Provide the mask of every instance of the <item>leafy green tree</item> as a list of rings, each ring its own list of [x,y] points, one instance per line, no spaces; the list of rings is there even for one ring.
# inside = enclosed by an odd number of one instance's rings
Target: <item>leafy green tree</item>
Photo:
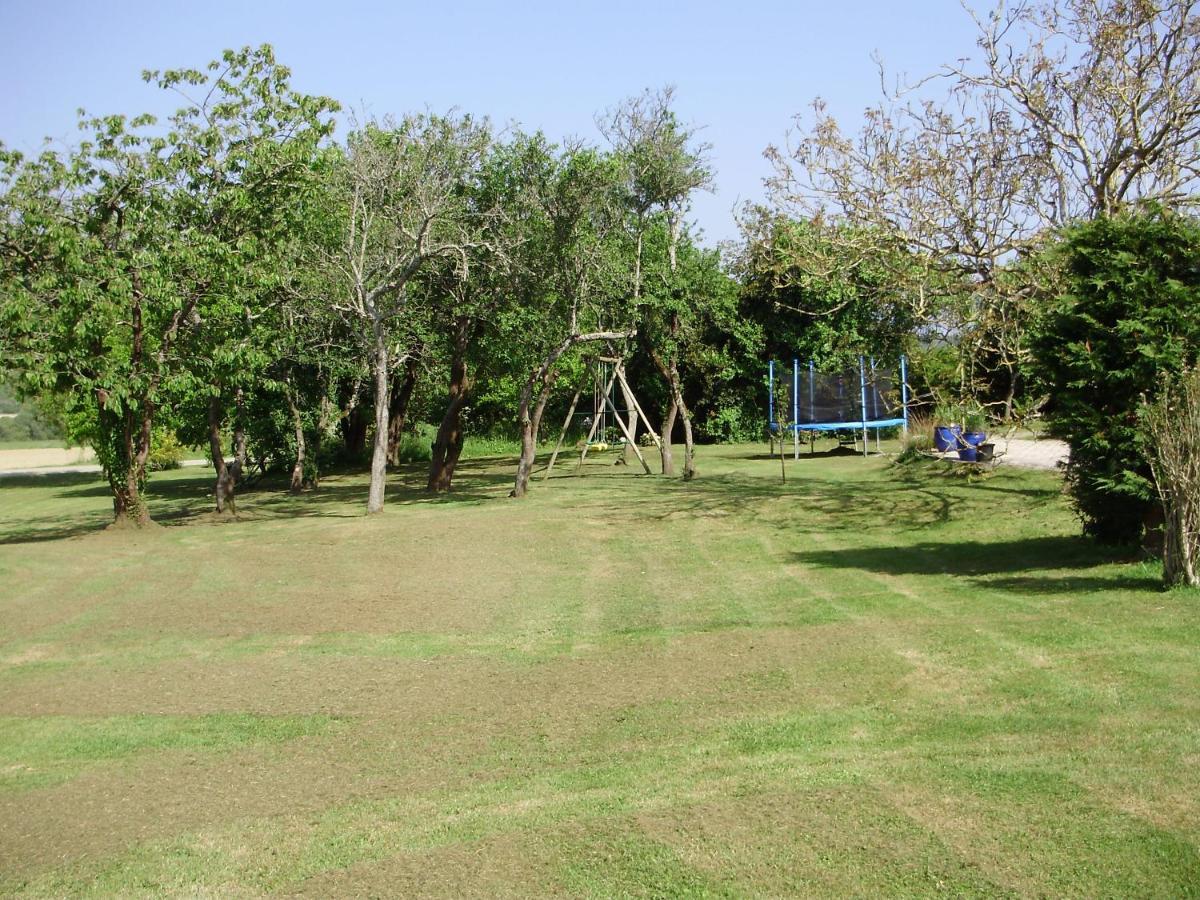
[[[1140,401],[1156,396],[1162,374],[1179,372],[1196,362],[1200,339],[1200,222],[1160,211],[1098,219],[1067,231],[1062,250],[1067,290],[1040,319],[1033,344],[1037,377],[1050,397],[1047,418],[1052,434],[1069,442],[1071,450],[1067,476],[1072,499],[1082,519],[1085,533],[1107,543],[1136,542],[1152,507],[1153,487],[1145,442],[1136,417]]]
[[[80,148],[65,155],[47,151],[32,161],[10,152],[0,155],[2,290],[3,344],[26,393],[59,395],[74,439],[91,442],[111,484],[116,521],[149,522],[142,492],[155,428],[175,427],[174,407],[205,383],[204,335],[233,307],[240,313],[264,245],[272,242],[277,204],[294,184],[293,147],[318,140],[327,130],[331,102],[295,94],[287,88],[288,71],[276,64],[269,47],[228,52],[204,71],[182,70],[145,75],[163,89],[204,91],[205,100],[183,107],[162,130],[150,116],[85,118]]]
[[[436,348],[447,372],[447,398],[432,448],[427,490],[435,493],[449,490],[465,438],[465,411],[481,379],[518,375],[513,366],[529,345],[530,331],[522,327],[542,285],[531,280],[542,275],[545,221],[536,198],[553,161],[544,136],[516,133],[505,143],[494,145],[471,189],[473,215],[488,229],[489,241],[470,250],[467,267],[443,264],[432,269],[428,281]],[[507,403],[506,412],[511,416],[512,404]]]
[[[622,262],[618,241],[624,212],[619,192],[622,174],[618,161],[591,148],[570,145],[557,152],[547,144],[529,163],[526,172],[531,206],[521,302],[515,305],[506,324],[509,333],[520,332],[521,361],[525,374],[520,385],[518,415],[521,449],[512,497],[525,495],[535,459],[541,421],[565,356],[585,344],[626,339],[634,334],[632,327],[613,327],[629,320],[629,311],[619,302]]]
[[[277,63],[270,46],[229,51],[202,71],[186,68],[144,75],[162,89],[176,91],[191,101],[170,119],[167,157],[178,183],[173,195],[174,222],[189,241],[200,283],[200,297],[196,308],[197,326],[189,333],[190,369],[203,397],[205,433],[217,475],[214,491],[217,513],[232,510],[236,483],[247,462],[246,394],[270,387],[272,365],[277,358],[273,331],[284,323],[272,312],[278,301],[285,254],[318,196],[322,141],[332,133],[335,103],[327,98],[303,95],[289,88],[290,71]],[[234,406],[233,459],[227,464],[222,446],[228,407]]]
[[[630,212],[635,245],[632,290],[634,304],[638,309],[640,342],[667,384],[669,405],[663,417],[659,444],[663,475],[673,474],[672,434],[677,417],[682,420],[685,441],[684,480],[695,476],[692,416],[683,394],[679,363],[684,341],[685,317],[694,306],[678,289],[678,252],[693,194],[711,185],[712,173],[707,157],[709,146],[697,140],[696,130],[681,123],[673,110],[674,90],[668,87],[658,91],[647,90],[609,111],[600,125],[623,162],[625,199]],[[647,296],[643,291],[647,273],[644,266],[644,240],[656,214],[665,226],[666,252],[663,264],[654,274],[666,289]]]
[[[369,338],[371,348],[375,430],[367,513],[376,513],[383,509],[388,450],[391,380],[397,355],[402,362],[413,351],[410,345],[396,352],[396,339],[414,332],[413,319],[420,314],[412,287],[417,276],[437,260],[452,259],[465,268],[472,248],[488,243],[482,216],[472,215],[470,188],[492,140],[489,126],[464,116],[409,115],[399,122],[371,123],[350,137],[342,163],[337,168],[331,201],[341,213],[341,242],[329,255],[326,262],[342,276],[343,287],[334,302]]]
[[[742,285],[741,304],[743,313],[761,324],[768,358],[813,360],[823,366],[856,365],[860,355],[894,358],[908,347],[916,325],[912,305],[906,296],[910,286],[902,271],[907,255],[898,244],[865,258],[847,257],[844,251],[853,241],[852,235],[829,235],[830,226],[785,217],[761,208],[749,209],[742,222],[745,244],[736,265]],[[846,232],[850,226],[831,226],[835,231]]]
[[[181,332],[192,325],[199,296],[189,275],[193,257],[172,222],[171,183],[173,172],[165,157],[166,139],[137,133],[151,121],[113,116],[82,122],[85,139],[78,150],[64,157],[49,150],[31,161],[9,152],[0,157],[3,289],[0,293],[3,349],[9,364],[20,372],[19,388],[31,395],[60,395],[72,439],[85,441],[94,447],[113,493],[115,521],[143,524],[150,520],[142,495],[156,415],[187,376],[179,348]]]

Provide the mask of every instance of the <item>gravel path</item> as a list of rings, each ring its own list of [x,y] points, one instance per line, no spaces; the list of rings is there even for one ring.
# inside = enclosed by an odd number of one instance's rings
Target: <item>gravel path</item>
[[[1066,462],[1069,455],[1068,445],[1063,441],[1047,438],[1035,439],[1015,437],[1008,439],[998,437],[990,439],[994,443],[998,464],[1029,468],[1054,470]]]

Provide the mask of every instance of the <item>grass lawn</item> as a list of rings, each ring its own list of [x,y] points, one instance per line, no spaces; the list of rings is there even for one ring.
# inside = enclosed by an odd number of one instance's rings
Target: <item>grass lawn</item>
[[[96,476],[58,476],[0,481],[0,894],[60,895],[691,896],[1200,896],[1200,593],[1160,593],[1156,566],[1124,563],[1081,540],[1054,473],[1003,471],[980,483],[845,455],[791,461],[786,486],[761,446],[701,448],[698,482],[635,476],[602,460],[577,479],[570,463],[521,503],[505,499],[513,470],[509,460],[468,460],[452,497],[426,499],[417,466],[393,475],[386,512],[367,520],[363,476],[330,477],[318,492],[295,499],[266,488],[240,497],[241,521],[218,524],[207,515],[210,472],[190,469],[154,477],[152,509],[165,527],[138,534],[103,532],[110,501]]]

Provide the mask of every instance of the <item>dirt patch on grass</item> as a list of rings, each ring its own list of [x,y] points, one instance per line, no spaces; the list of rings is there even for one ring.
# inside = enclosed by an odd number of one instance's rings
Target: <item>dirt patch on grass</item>
[[[433,898],[470,898],[571,896],[557,877],[558,873],[544,835],[507,833],[466,845],[457,845],[401,852],[381,860],[361,863],[309,878],[296,888],[282,891],[283,896],[307,897],[368,896],[379,894],[381,884],[408,895]]]

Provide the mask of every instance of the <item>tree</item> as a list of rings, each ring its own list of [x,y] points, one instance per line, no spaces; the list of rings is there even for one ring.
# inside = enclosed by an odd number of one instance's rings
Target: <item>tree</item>
[[[888,243],[878,236],[847,234],[851,226],[824,225],[821,221],[797,221],[763,207],[746,209],[741,221],[744,238],[741,254],[734,263],[741,282],[741,308],[745,316],[762,325],[766,352],[771,359],[797,358],[814,360],[820,365],[856,365],[860,355],[894,358],[906,350],[915,325],[913,308],[920,303],[906,296],[913,283],[905,267],[919,265],[899,242]],[[879,249],[875,255],[843,257],[842,250],[871,243]]]
[[[116,521],[149,522],[142,492],[155,426],[205,380],[201,347],[207,319],[220,320],[222,310],[241,306],[256,278],[255,262],[274,238],[275,207],[297,184],[296,146],[309,148],[327,132],[332,102],[290,92],[287,70],[277,65],[269,47],[228,51],[204,72],[184,70],[144,75],[163,89],[206,88],[204,101],[187,105],[171,118],[164,133],[150,116],[86,118],[80,123],[86,139],[66,156],[47,151],[33,161],[4,153],[0,252],[4,255],[3,338],[8,356],[23,373],[24,388],[31,393],[55,393],[62,398],[75,437],[93,445],[112,489]]]
[[[531,222],[524,295],[520,310],[530,358],[534,361],[521,385],[518,408],[521,449],[512,497],[524,497],[534,462],[541,421],[564,355],[583,344],[626,339],[637,333],[633,328],[619,329],[604,325],[625,318],[612,302],[619,259],[615,260],[613,240],[621,225],[622,210],[618,193],[620,171],[615,160],[589,148],[570,144],[558,156],[544,143],[539,154],[529,162],[528,175],[536,216]]]
[[[473,186],[473,214],[488,216],[489,243],[474,248],[466,272],[445,264],[430,270],[429,291],[434,300],[434,330],[439,333],[438,344],[448,366],[447,400],[433,444],[426,488],[431,493],[449,491],[465,438],[464,412],[480,377],[491,371],[510,369],[530,340],[522,326],[522,302],[535,302],[539,287],[531,280],[542,275],[538,253],[545,248],[539,237],[545,223],[538,202],[539,190],[551,161],[543,136],[516,133],[507,143],[495,145]]]
[[[350,137],[342,164],[337,168],[336,201],[343,214],[342,244],[327,260],[343,277],[344,290],[336,305],[369,332],[372,357],[375,432],[367,513],[379,512],[383,509],[389,432],[391,366],[407,357],[412,348],[399,349],[400,360],[395,360],[394,338],[405,335],[404,320],[415,316],[409,284],[432,260],[450,259],[467,268],[470,249],[487,243],[486,221],[470,213],[469,184],[475,177],[491,142],[490,128],[465,116],[409,115],[398,123],[370,124]]]
[[[660,446],[663,474],[673,474],[672,434],[677,416],[682,419],[685,441],[684,480],[694,478],[694,445],[691,414],[683,395],[679,366],[682,319],[688,307],[687,298],[679,295],[675,281],[678,271],[678,250],[693,193],[711,185],[712,173],[707,160],[709,145],[696,141],[696,129],[682,125],[673,111],[674,88],[668,87],[658,91],[647,90],[609,111],[599,125],[620,155],[626,169],[624,174],[626,198],[632,214],[632,228],[635,244],[632,298],[639,315],[643,345],[668,386],[670,404],[663,418]],[[667,285],[656,304],[646,303],[643,295],[645,238],[655,212],[664,218],[666,233],[666,265],[657,274]]]
[[[1190,0],[1028,0],[1016,3],[999,3],[987,16],[972,12],[978,31],[979,58],[945,66],[943,73],[958,89],[986,97],[1008,111],[1037,144],[1049,176],[1039,185],[1040,207],[1057,225],[1113,213],[1129,202],[1155,202],[1166,207],[1195,204],[1194,182],[1200,170],[1200,21]]]
[[[1164,373],[1176,373],[1195,363],[1200,347],[1200,222],[1161,211],[1101,218],[1069,230],[1061,250],[1068,288],[1038,322],[1033,342],[1037,377],[1051,395],[1047,416],[1051,434],[1067,441],[1072,449],[1066,475],[1072,499],[1084,523],[1084,531],[1105,543],[1134,543],[1140,536],[1154,496],[1147,447],[1136,413],[1144,397],[1154,399]]]
[[[227,52],[203,72],[189,68],[143,74],[161,88],[178,92],[190,102],[171,117],[166,158],[176,177],[172,195],[175,226],[185,235],[195,258],[199,297],[195,311],[197,322],[189,334],[189,363],[194,380],[204,385],[205,433],[217,476],[214,491],[217,512],[233,511],[235,487],[247,460],[245,392],[262,389],[274,361],[272,328],[282,324],[270,308],[277,304],[285,255],[317,193],[321,142],[332,133],[333,100],[296,93],[289,86],[290,71],[277,63],[270,46]],[[227,463],[222,445],[228,406],[234,405],[233,460]]]
[[[1200,586],[1200,368],[1192,368],[1173,381],[1168,379],[1162,386],[1157,400],[1141,408],[1141,423],[1150,452],[1150,464],[1164,513],[1163,546],[1164,584],[1169,588],[1177,585]]]
[[[155,417],[179,368],[177,341],[181,329],[190,323],[198,297],[171,277],[173,257],[183,252],[172,228],[162,143],[129,130],[149,123],[117,116],[81,123],[88,138],[78,151],[64,158],[48,150],[32,161],[10,152],[0,157],[3,183],[0,247],[3,253],[2,330],[5,357],[20,374],[19,386],[26,394],[61,396],[72,438],[92,444],[111,488],[116,523],[148,524],[150,520],[142,495]]]

